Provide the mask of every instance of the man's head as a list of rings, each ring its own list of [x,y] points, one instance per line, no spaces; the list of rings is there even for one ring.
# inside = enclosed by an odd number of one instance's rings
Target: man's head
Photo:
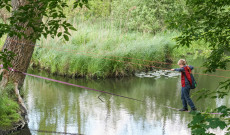
[[[181,67],[184,67],[186,64],[186,60],[184,59],[180,59],[177,64]]]

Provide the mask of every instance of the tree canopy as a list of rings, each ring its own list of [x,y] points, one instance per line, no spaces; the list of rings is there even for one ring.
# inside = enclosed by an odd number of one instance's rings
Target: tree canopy
[[[48,35],[52,37],[59,36],[57,37],[63,36],[65,40],[69,40],[70,35],[69,30],[76,30],[73,25],[69,23],[65,20],[66,16],[63,12],[65,8],[70,8],[74,9],[79,6],[80,7],[87,6],[88,0],[75,0],[71,8],[67,3],[67,1],[59,0],[35,0],[37,1],[31,0],[25,0],[23,6],[18,7],[14,7],[13,0],[11,4],[11,0],[2,0],[0,3],[0,9],[5,9],[11,13],[11,17],[8,18],[7,22],[0,23],[0,39],[3,35],[7,34],[11,37],[15,36],[18,38],[23,38],[35,41],[40,39],[41,36],[47,37]],[[15,55],[10,51],[5,50],[1,52],[1,57],[0,57],[4,64],[4,69],[10,67],[10,62]],[[24,31],[28,28],[32,28],[32,32],[26,35]],[[43,18],[43,20],[40,19]]]
[[[58,36],[64,36],[65,39],[68,40],[68,36],[70,35],[69,30],[76,30],[72,25],[65,20],[66,16],[62,11],[66,8],[70,8],[74,9],[79,6],[81,7],[86,4],[89,0],[80,0],[75,1],[72,7],[69,7],[69,6],[66,1],[60,0],[35,0],[37,1],[31,0],[27,0],[24,6],[20,6],[18,9],[14,9],[10,3],[10,0],[4,0],[0,2],[0,7],[1,9],[6,8],[13,15],[8,19],[10,23],[4,24],[5,23],[0,23],[0,37],[1,37],[5,34],[9,34],[10,37],[15,36],[22,37],[22,36],[35,40],[39,39],[41,35],[45,36],[50,35],[51,37]],[[19,23],[26,23],[27,27],[31,27],[32,28],[34,32],[29,35],[30,36],[26,35],[22,32],[24,30],[25,26],[20,26]],[[43,21],[40,21],[40,17],[43,17]],[[60,31],[63,27],[63,32],[62,30]]]
[[[177,37],[176,40],[179,45],[185,46],[190,46],[193,41],[201,40],[205,41],[209,45],[212,50],[212,52],[205,63],[205,66],[208,68],[207,71],[212,72],[219,68],[226,69],[227,63],[230,62],[229,51],[230,53],[230,17],[229,19],[230,13],[230,1],[221,0],[215,1],[217,0],[186,0],[185,11],[176,13],[169,21],[172,27],[181,30],[182,33],[181,36]]]

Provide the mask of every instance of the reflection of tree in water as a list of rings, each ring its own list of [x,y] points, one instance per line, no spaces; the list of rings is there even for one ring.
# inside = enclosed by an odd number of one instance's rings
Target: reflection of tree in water
[[[116,133],[116,130],[123,129],[119,125],[121,121],[128,123],[133,122],[137,125],[141,123],[142,125],[142,130],[149,130],[148,126],[160,127],[164,135],[167,134],[169,125],[174,125],[175,121],[179,127],[187,128],[187,123],[191,120],[191,116],[187,113],[182,113],[165,108],[165,105],[177,108],[181,108],[180,91],[180,84],[179,79],[169,78],[170,79],[162,78],[155,80],[152,78],[130,78],[118,79],[96,80],[86,80],[82,79],[74,80],[68,80],[68,82],[114,93],[142,100],[146,100],[144,104],[139,102],[109,95],[104,94],[100,97],[105,101],[101,102],[98,97],[101,93],[91,91],[87,91],[79,88],[56,83],[30,77],[28,77],[26,81],[28,93],[28,96],[31,96],[33,100],[31,101],[27,97],[28,108],[33,110],[33,115],[30,119],[39,124],[37,128],[35,125],[32,127],[40,129],[40,130],[47,129],[51,131],[62,131],[76,133],[88,133],[90,128],[95,127],[104,127],[105,133]],[[209,102],[209,106],[214,108],[215,102],[213,101]],[[204,104],[199,104],[197,108],[204,107]],[[100,122],[99,125],[93,125],[99,123],[91,123],[93,122]],[[66,79],[59,78],[57,79],[67,81]],[[207,103],[206,101],[202,101],[203,103]]]

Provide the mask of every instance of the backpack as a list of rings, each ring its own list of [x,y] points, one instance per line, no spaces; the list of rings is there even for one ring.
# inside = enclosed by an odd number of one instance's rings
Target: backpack
[[[187,67],[184,67],[185,72],[185,76],[186,76],[190,84],[191,89],[195,89],[197,86],[197,84],[193,75],[190,68],[188,67],[190,66],[185,66]]]

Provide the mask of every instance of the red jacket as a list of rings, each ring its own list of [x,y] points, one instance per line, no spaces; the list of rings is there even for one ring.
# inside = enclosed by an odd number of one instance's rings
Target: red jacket
[[[193,68],[192,66],[183,66],[185,67],[175,69],[175,71],[180,71],[181,73],[181,83],[182,87],[188,86],[189,84],[189,86],[192,85],[192,80],[190,75],[191,71]],[[186,78],[185,76],[186,74]]]

